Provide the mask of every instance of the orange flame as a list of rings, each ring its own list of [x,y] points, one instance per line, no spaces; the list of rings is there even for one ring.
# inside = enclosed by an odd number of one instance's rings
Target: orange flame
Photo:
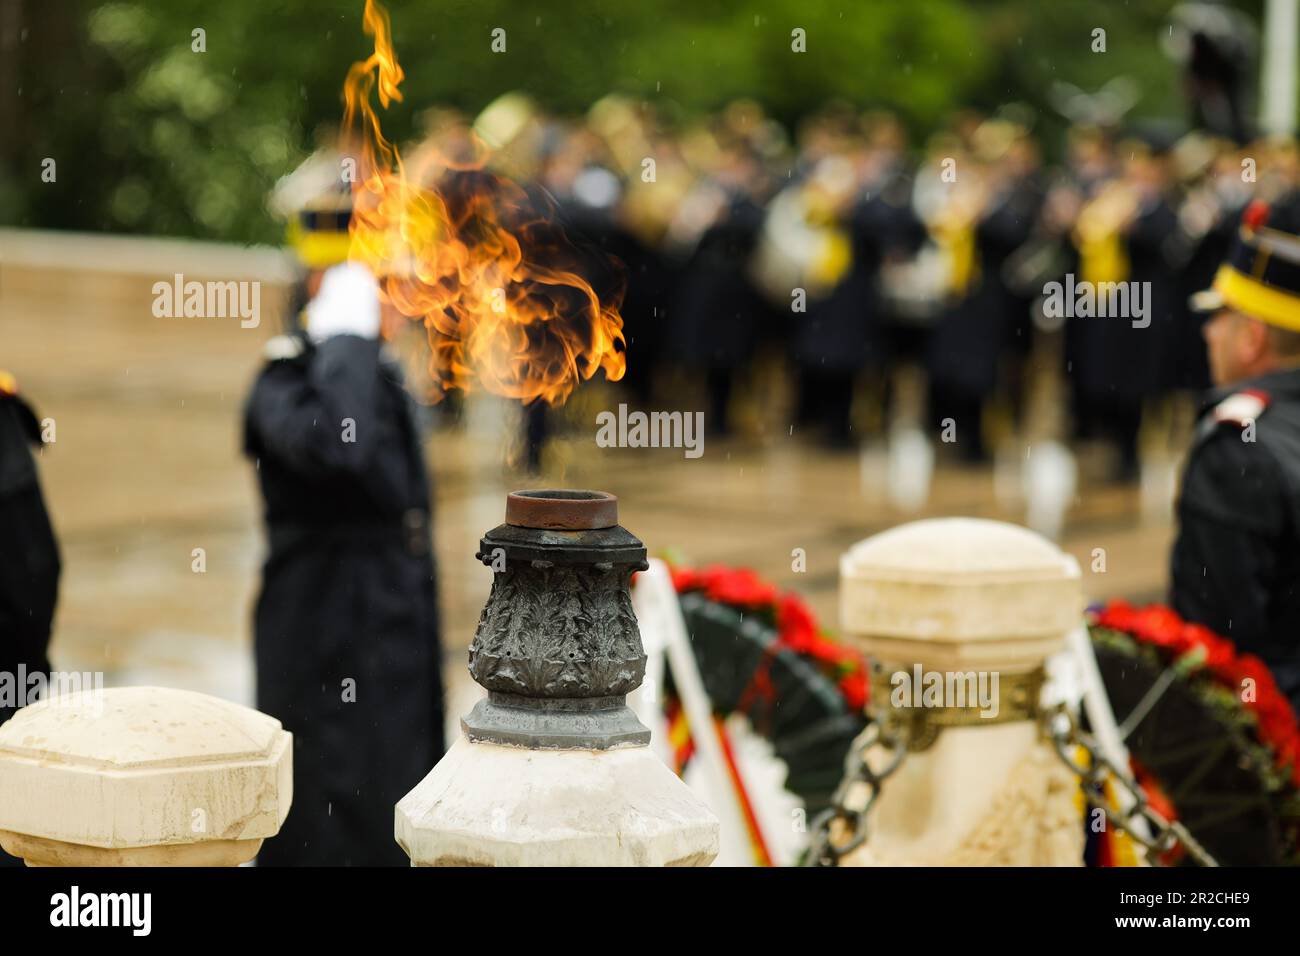
[[[351,67],[344,85],[344,131],[360,137],[360,169],[353,191],[350,259],[364,263],[379,277],[384,300],[405,317],[424,323],[431,351],[429,364],[436,399],[453,387],[468,391],[475,380],[490,392],[528,402],[562,403],[578,384],[602,369],[609,381],[621,380],[626,366],[620,289],[601,297],[582,275],[584,260],[552,219],[542,216],[524,188],[482,169],[482,161],[468,166],[451,161],[432,149],[420,151],[409,173],[396,146],[385,138],[370,96],[376,88],[381,106],[403,99],[399,87],[404,75],[393,50],[389,14],[373,0],[367,0],[363,18],[364,31],[375,38],[374,54]]]

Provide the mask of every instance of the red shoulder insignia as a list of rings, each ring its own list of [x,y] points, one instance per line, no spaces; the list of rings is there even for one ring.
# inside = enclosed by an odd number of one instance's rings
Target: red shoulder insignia
[[[1217,404],[1213,410],[1214,422],[1232,424],[1239,428],[1246,428],[1251,424],[1264,412],[1271,402],[1271,398],[1268,393],[1258,389],[1248,389],[1230,395]]]

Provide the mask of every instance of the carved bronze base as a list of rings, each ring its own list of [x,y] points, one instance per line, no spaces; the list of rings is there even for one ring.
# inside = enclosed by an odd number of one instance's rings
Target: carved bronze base
[[[542,491],[512,493],[507,508],[507,522],[483,536],[477,557],[496,574],[470,650],[470,673],[489,693],[461,723],[470,740],[546,749],[599,749],[647,744],[651,735],[625,704],[624,696],[642,683],[646,660],[628,589],[632,572],[647,568],[644,544],[617,524],[616,498],[601,492]]]

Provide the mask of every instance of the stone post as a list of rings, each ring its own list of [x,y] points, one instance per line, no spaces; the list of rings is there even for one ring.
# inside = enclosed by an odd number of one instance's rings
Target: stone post
[[[630,574],[647,568],[643,543],[617,524],[617,499],[601,492],[543,491],[513,493],[507,500],[506,523],[484,535],[477,558],[494,571],[493,587],[469,652],[470,673],[489,693],[462,721],[463,734],[425,778],[396,805],[395,837],[416,866],[510,866],[707,865],[719,851],[718,823],[707,807],[647,746],[651,735],[626,704],[626,694],[640,685],[647,663],[629,593]]]
[[[903,764],[885,782],[870,819],[868,843],[843,861],[851,865],[1079,865],[1082,861],[1082,830],[1077,781],[1039,733],[1036,717],[1046,658],[1064,647],[1068,634],[1080,624],[1083,609],[1078,564],[1046,539],[1017,526],[986,520],[956,518],[917,521],[883,532],[852,547],[841,559],[841,625],[873,662],[872,716],[911,739]],[[883,766],[885,754],[876,751],[872,766]]]
[[[275,719],[254,710],[200,693],[153,687],[84,690],[48,699],[21,710],[0,729],[0,847],[34,866],[235,866],[253,859],[265,838],[276,835],[288,812],[292,794],[291,737]]]

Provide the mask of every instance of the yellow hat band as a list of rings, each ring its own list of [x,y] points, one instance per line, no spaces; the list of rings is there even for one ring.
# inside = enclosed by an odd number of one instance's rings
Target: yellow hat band
[[[348,260],[351,246],[351,237],[348,231],[305,230],[296,219],[289,222],[286,235],[287,242],[294,250],[301,262],[309,268],[320,269],[339,264]]]
[[[1267,285],[1240,272],[1230,265],[1220,266],[1212,287],[1222,295],[1226,306],[1270,324],[1294,331],[1300,331],[1300,296]]]

